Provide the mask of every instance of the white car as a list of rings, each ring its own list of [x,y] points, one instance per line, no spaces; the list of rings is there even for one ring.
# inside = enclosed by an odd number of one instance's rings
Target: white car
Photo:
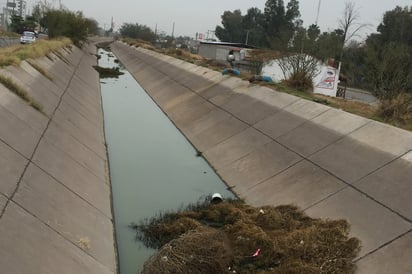
[[[36,36],[35,32],[29,31],[24,31],[21,36],[20,39],[20,43],[23,44],[28,44],[32,43],[36,41]]]

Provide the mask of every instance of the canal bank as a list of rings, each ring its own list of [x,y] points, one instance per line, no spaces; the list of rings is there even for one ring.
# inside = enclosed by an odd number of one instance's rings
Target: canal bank
[[[251,204],[258,206],[265,204],[274,205],[293,203],[304,209],[311,217],[346,218],[352,226],[351,235],[359,238],[362,242],[362,249],[357,260],[359,273],[382,273],[395,272],[402,273],[412,268],[407,257],[411,250],[412,228],[411,201],[412,188],[408,182],[412,174],[412,136],[409,132],[373,121],[309,101],[261,87],[177,59],[140,48],[135,49],[117,41],[111,48],[151,97],[213,167],[234,192]]]
[[[19,67],[8,67],[0,69],[0,75],[6,76],[25,90],[30,97],[42,107],[43,113],[36,110],[10,90],[0,84],[0,187],[0,273],[81,273],[88,274],[117,273],[114,233],[110,196],[110,181],[108,175],[107,162],[99,81],[99,76],[92,66],[97,64],[95,45],[89,44],[81,50],[73,46],[32,61],[35,66],[23,61]],[[38,68],[43,68],[42,74]]]

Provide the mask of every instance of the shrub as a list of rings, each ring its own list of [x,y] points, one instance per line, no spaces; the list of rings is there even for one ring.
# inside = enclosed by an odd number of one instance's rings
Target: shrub
[[[284,76],[285,82],[289,87],[295,88],[301,91],[305,91],[312,88],[313,86],[312,80],[319,72],[318,66],[319,62],[317,59],[311,56],[303,54],[290,54],[290,55],[277,59],[277,63],[278,63],[282,71]]]
[[[377,111],[377,116],[381,118],[386,122],[392,123],[398,126],[406,125],[412,123],[412,94],[408,93],[401,93],[393,99],[382,100],[379,107]]]
[[[313,87],[313,85],[312,78],[308,76],[305,72],[298,72],[294,74],[289,78],[290,79],[285,80],[286,85],[292,88],[294,88],[300,91],[307,91],[312,89]]]

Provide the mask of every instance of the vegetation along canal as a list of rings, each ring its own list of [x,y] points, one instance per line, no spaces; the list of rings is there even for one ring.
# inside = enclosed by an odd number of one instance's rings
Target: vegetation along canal
[[[158,213],[177,209],[186,204],[198,201],[200,197],[218,192],[227,197],[232,195],[204,159],[196,156],[196,151],[180,132],[175,127],[135,80],[120,64],[120,71],[125,73],[117,78],[101,78],[101,87],[105,124],[105,132],[109,155],[116,233],[119,255],[119,261],[121,274],[134,274],[140,272],[144,263],[154,252],[135,240],[135,232],[128,226],[133,222],[137,223],[144,218],[154,216]],[[99,48],[99,67],[117,67],[116,58],[109,52]]]

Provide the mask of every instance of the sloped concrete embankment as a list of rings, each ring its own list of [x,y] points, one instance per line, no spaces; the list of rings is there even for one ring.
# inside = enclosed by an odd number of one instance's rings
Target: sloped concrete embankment
[[[83,50],[73,47],[34,61],[37,65],[32,66],[24,61],[20,67],[9,67],[0,70],[0,74],[10,77],[16,83],[25,89],[32,98],[43,107],[44,114],[38,111],[0,84],[0,258],[1,273],[117,273],[110,195],[110,189],[103,126],[103,119],[98,75],[91,65],[96,65],[96,48],[91,45]],[[45,70],[50,80],[33,67],[39,67]]]
[[[176,59],[139,48],[133,48],[118,42],[112,45],[112,50],[167,115],[209,162],[225,182],[241,197],[251,204],[257,206],[265,205],[296,204],[313,217],[344,218],[352,224],[351,235],[361,238],[362,248],[358,260],[358,273],[406,273],[412,271],[412,262],[409,257],[412,251],[412,180],[412,133],[360,117],[316,103],[254,85],[240,79],[223,76],[217,72]]]

